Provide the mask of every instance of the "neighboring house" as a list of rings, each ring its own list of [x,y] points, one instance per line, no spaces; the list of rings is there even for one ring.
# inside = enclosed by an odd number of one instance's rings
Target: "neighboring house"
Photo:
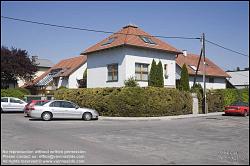
[[[231,77],[223,70],[207,58],[205,59],[206,63],[206,88],[209,89],[225,89],[226,87],[226,78],[227,78]],[[178,81],[180,78],[181,73],[181,69],[184,63],[186,64],[188,70],[189,76],[189,84],[191,88],[193,85],[195,73],[199,59],[199,55],[192,54],[188,54],[185,50],[182,55],[180,53],[176,59],[176,80]],[[199,68],[196,79],[196,83],[200,83],[203,87],[204,86],[203,81],[203,69],[204,67],[202,59],[201,60]]]
[[[249,88],[249,69],[247,70],[231,71],[227,71],[227,75],[228,74],[232,77],[227,79],[228,83],[228,86],[231,87],[239,89],[245,88]]]
[[[83,74],[85,70],[87,67],[87,58],[88,57],[80,55],[82,56],[79,56],[63,60],[53,66],[43,74],[39,77],[28,83],[23,86],[31,90],[33,94],[45,94],[50,92],[51,91],[55,90],[60,87],[63,86],[67,88],[78,88],[79,86],[79,80],[83,79]]]
[[[144,87],[148,85],[148,77],[151,66],[152,61],[154,58],[157,63],[161,60],[163,67],[165,77],[164,78],[164,87],[170,87],[175,88],[175,59],[177,55],[182,52],[155,37],[153,37],[136,26],[134,25],[127,25],[118,32],[113,34],[107,38],[89,48],[82,53],[83,55],[87,55],[88,59],[87,69],[88,67],[87,86],[88,88],[105,87],[120,87],[124,86],[124,81],[132,77],[136,79],[140,86]]]
[[[37,63],[37,71],[34,76],[33,79],[34,79],[40,76],[54,65],[53,62],[49,61],[51,60],[45,59],[38,59],[38,56],[32,56],[32,60],[36,65]],[[18,82],[18,86],[20,87],[24,85],[26,81],[22,79],[19,78],[17,84]]]

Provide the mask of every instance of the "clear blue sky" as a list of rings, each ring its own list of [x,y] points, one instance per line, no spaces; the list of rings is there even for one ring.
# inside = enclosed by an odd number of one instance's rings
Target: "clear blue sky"
[[[204,32],[207,39],[218,43],[224,46],[249,55],[249,2],[152,2],[125,2],[116,2],[1,2],[1,15],[18,18],[68,26],[110,31],[117,31],[130,22],[135,24],[145,31],[153,35],[175,36],[198,37]],[[56,63],[63,59],[79,55],[82,51],[103,39],[109,36],[109,34],[96,33],[76,30],[64,29],[14,21],[1,18],[1,45],[9,47],[13,46],[19,48],[27,50],[30,55],[37,55],[41,58],[46,58],[51,60]],[[249,57],[245,57],[206,43],[206,54],[208,58],[225,70],[230,69],[234,69],[238,66],[241,68],[249,67]],[[185,49],[189,52],[199,54],[201,46],[199,40],[161,39],[181,50]]]

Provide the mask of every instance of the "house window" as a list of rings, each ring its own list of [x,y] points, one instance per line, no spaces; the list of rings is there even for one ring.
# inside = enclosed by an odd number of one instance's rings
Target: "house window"
[[[118,64],[111,64],[107,66],[108,72],[108,81],[118,81]]]
[[[139,81],[148,81],[148,64],[139,63],[135,63],[135,79]]]
[[[166,80],[168,77],[168,73],[167,69],[168,65],[166,64],[164,64],[164,76]]]
[[[117,38],[115,37],[111,37],[113,38],[109,38],[106,42],[102,44],[102,46],[110,44]]]
[[[151,38],[143,36],[139,36],[145,43],[154,44],[156,44]]]
[[[214,83],[214,78],[212,77],[209,78],[209,83]]]

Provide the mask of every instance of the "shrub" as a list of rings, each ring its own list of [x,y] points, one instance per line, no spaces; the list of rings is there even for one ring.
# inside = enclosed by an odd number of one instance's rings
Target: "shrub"
[[[136,80],[132,77],[128,78],[130,79],[124,81],[125,88],[126,87],[138,87],[139,85]]]
[[[207,93],[207,97],[206,99],[208,108],[208,112],[219,112],[223,111],[224,107],[224,95],[221,90],[211,90],[213,91],[208,91]]]
[[[61,86],[57,89],[61,90],[59,89],[68,89],[68,88],[64,86]]]
[[[29,95],[30,94],[29,90],[22,88],[11,88],[7,89],[1,89],[1,97],[14,97],[22,99],[24,99],[25,94],[26,95]]]
[[[188,114],[192,113],[192,99],[191,95],[187,92],[181,92],[175,89],[171,89],[155,87],[149,87],[145,88],[137,87],[124,87],[122,88],[104,88],[82,89],[68,90],[70,89],[56,91],[54,98],[58,99],[64,99],[72,101],[78,104],[82,107],[86,107],[96,109],[101,115],[108,116],[136,117],[141,116],[164,116],[173,115]]]
[[[235,102],[236,101],[240,100],[248,103],[249,101],[249,89],[247,88],[245,89],[227,89],[211,90],[207,92],[207,98],[208,108],[208,112],[212,112],[223,111],[225,106],[229,105]]]
[[[184,91],[188,91],[190,90],[189,83],[189,78],[188,71],[185,63],[182,67],[181,73],[180,84],[178,87],[180,88],[178,89]]]

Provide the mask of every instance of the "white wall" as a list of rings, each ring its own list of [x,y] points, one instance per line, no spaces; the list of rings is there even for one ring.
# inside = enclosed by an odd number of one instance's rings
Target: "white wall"
[[[209,89],[225,89],[226,87],[226,80],[225,78],[217,77],[213,77],[214,79],[214,83],[209,83],[209,79],[210,78],[206,77],[206,88]],[[203,78],[202,76],[198,76],[196,79],[196,83],[200,83],[202,86],[203,87],[204,87]],[[194,76],[189,76],[189,84],[191,88],[193,85]]]
[[[84,64],[75,71],[69,76],[68,83],[68,88],[78,88],[78,87],[77,78],[78,80],[83,78],[83,74],[85,70],[87,67],[87,63]]]
[[[164,64],[168,64],[168,69],[169,77],[166,79],[164,79],[164,85],[167,87],[175,87],[175,55],[164,52],[157,51],[146,49],[141,48],[129,47],[125,47],[120,47],[102,51],[94,53],[88,55],[88,63],[87,65],[88,69],[87,86],[88,88],[101,87],[120,87],[124,86],[124,80],[135,76],[135,63],[146,63],[150,65],[149,68],[150,70],[153,57],[157,63],[160,59],[164,68]],[[107,82],[107,64],[118,63],[118,82]],[[149,84],[146,82],[138,82],[140,86],[146,86]]]
[[[209,83],[209,79],[207,75],[206,78],[206,88],[209,89],[225,89],[226,87],[226,78],[220,77],[213,77],[214,79],[214,83]],[[203,89],[204,85],[203,80],[203,76],[197,76],[196,79],[196,83],[200,83]],[[180,78],[181,69],[177,64],[176,67],[176,75],[178,75],[177,78]],[[194,76],[189,76],[189,84],[190,88],[193,86]]]
[[[149,64],[149,72],[151,68],[151,64],[154,58],[156,62],[158,65],[159,60],[161,60],[163,69],[163,75],[164,73],[164,64],[167,64],[168,77],[166,80],[164,76],[164,86],[167,87],[175,87],[175,55],[173,54],[168,53],[160,51],[140,48],[131,47],[127,47],[125,50],[126,58],[126,79],[128,79],[130,77],[135,77],[135,63],[142,63]],[[148,82],[140,81],[138,81],[139,85],[142,87],[148,86]]]
[[[87,88],[104,87],[120,87],[124,85],[125,73],[126,69],[125,56],[123,47],[119,47],[117,48],[111,49],[93,53],[87,57],[87,69],[88,67],[87,74]],[[108,79],[107,64],[118,63],[118,81],[116,82],[107,82]]]
[[[69,88],[69,86],[68,79],[69,81],[68,77],[60,77],[59,79],[57,88],[60,88],[62,86]]]

